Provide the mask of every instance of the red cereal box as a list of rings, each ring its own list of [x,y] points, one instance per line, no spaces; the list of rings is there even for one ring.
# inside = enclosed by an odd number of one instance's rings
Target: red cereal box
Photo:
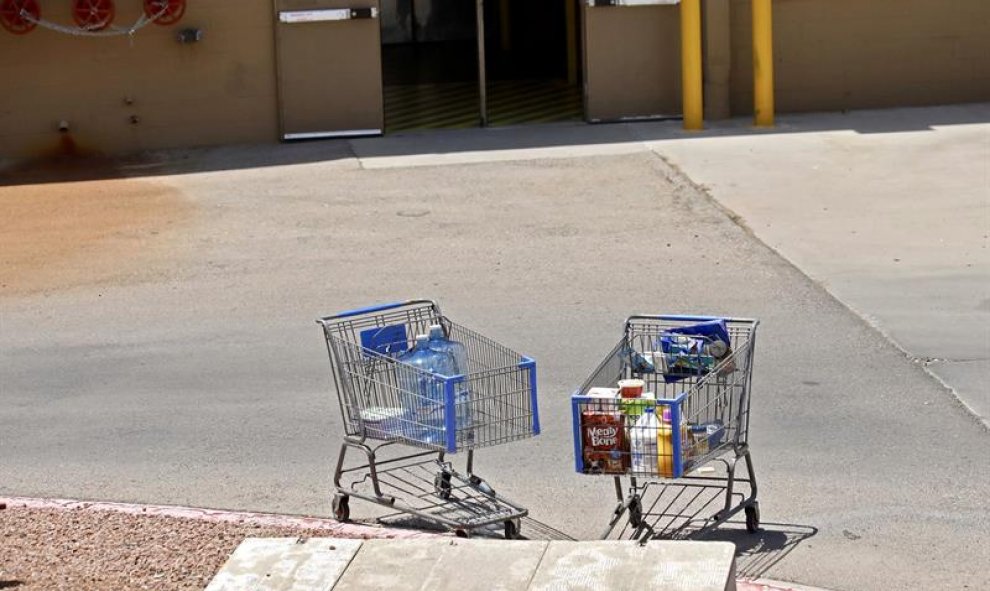
[[[624,474],[629,465],[629,449],[624,426],[624,418],[621,413],[615,412],[586,410],[582,412],[582,427],[584,472],[592,474]]]

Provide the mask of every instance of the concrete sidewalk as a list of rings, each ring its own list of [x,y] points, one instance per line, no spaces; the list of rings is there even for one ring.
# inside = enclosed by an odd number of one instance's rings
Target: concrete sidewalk
[[[572,542],[468,540],[460,539],[408,540],[355,540],[320,538],[250,538],[242,542],[205,591],[239,591],[250,588],[259,591],[376,591],[384,588],[393,591],[601,591],[816,591],[812,588],[768,581],[736,581],[733,544],[722,542],[651,542],[645,546],[632,542]]]
[[[906,354],[951,388],[972,412],[990,425],[990,159],[990,103],[945,107],[788,116],[772,132],[754,132],[738,121],[714,125],[698,138],[650,140],[656,127],[644,126],[637,129],[649,147],[680,169],[741,220],[753,233],[893,340]]]

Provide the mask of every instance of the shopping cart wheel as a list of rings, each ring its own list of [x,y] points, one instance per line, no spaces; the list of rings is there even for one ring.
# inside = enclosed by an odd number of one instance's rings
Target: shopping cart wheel
[[[451,474],[446,471],[441,471],[436,474],[434,480],[435,492],[438,497],[444,500],[448,500],[450,499],[452,487],[451,482]]]
[[[516,521],[512,520],[506,520],[504,523],[504,535],[505,539],[510,540],[515,540],[521,538],[519,525]]]
[[[746,528],[749,533],[757,533],[760,529],[760,512],[758,503],[753,502],[753,504],[745,507]]]
[[[642,505],[639,497],[634,497],[629,504],[629,525],[634,528],[638,528],[642,522]]]
[[[345,522],[349,520],[349,495],[336,494],[333,496],[332,505],[333,515],[338,521]]]

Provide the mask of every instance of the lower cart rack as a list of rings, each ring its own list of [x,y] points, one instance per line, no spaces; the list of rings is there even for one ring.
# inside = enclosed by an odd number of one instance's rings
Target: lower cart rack
[[[350,519],[349,498],[353,497],[394,510],[390,515],[381,516],[383,520],[401,514],[406,514],[455,532],[460,536],[467,537],[475,532],[497,529],[509,540],[520,537],[520,520],[528,514],[528,510],[498,494],[484,479],[473,473],[473,451],[467,454],[466,469],[463,473],[455,469],[443,452],[422,452],[383,459],[378,456],[390,442],[373,447],[364,442],[348,439],[342,445],[334,480],[333,510],[337,520],[346,521]],[[347,461],[348,449],[361,459],[354,465],[349,465]]]
[[[722,458],[713,463],[722,469],[713,469],[710,476],[692,475],[669,481],[641,481],[630,477],[627,490],[619,476],[615,478],[617,504],[610,520],[601,537],[605,539],[621,539],[645,541],[652,539],[700,539],[744,512],[746,530],[753,534],[759,530],[760,518],[756,481],[752,471],[752,458],[747,449],[744,455],[734,458]],[[745,460],[746,474],[740,475],[738,471],[740,458]]]

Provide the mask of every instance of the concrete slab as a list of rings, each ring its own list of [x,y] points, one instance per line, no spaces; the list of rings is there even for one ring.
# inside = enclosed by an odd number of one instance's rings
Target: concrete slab
[[[784,116],[778,128],[765,133],[740,128],[738,121],[713,125],[710,131],[693,139],[660,136],[655,128],[641,126],[637,132],[655,152],[668,160],[744,221],[756,236],[786,258],[887,335],[911,357],[923,362],[939,360],[938,375],[975,414],[988,424],[987,403],[990,344],[990,103],[932,108]]]
[[[661,591],[735,591],[735,545],[725,542],[688,542],[652,541],[645,547],[633,542],[556,542],[551,542],[529,588],[532,591],[598,591],[604,589],[612,590]]]
[[[975,360],[966,362],[937,362],[928,364],[927,369],[944,383],[956,391],[971,411],[985,422],[990,420],[990,390],[988,386],[990,382],[990,360]]]
[[[242,591],[248,589],[255,591],[322,591],[331,589],[362,545],[362,541],[326,538],[299,539],[293,538],[248,538],[241,543],[224,566],[207,587],[205,591]]]
[[[349,540],[327,539],[261,538],[244,540],[208,587],[206,591],[229,591],[249,589],[258,591],[375,591],[386,588],[390,591],[552,591],[565,590],[736,591],[734,546],[726,542],[653,541],[644,547],[634,542],[599,541],[585,542],[506,541],[453,539],[417,540]]]
[[[470,540],[458,539],[454,540],[430,540],[370,541],[366,542],[338,583],[333,591],[369,591],[383,589],[394,591],[416,591],[420,590],[441,591],[525,591],[549,542],[543,541],[524,541]]]

